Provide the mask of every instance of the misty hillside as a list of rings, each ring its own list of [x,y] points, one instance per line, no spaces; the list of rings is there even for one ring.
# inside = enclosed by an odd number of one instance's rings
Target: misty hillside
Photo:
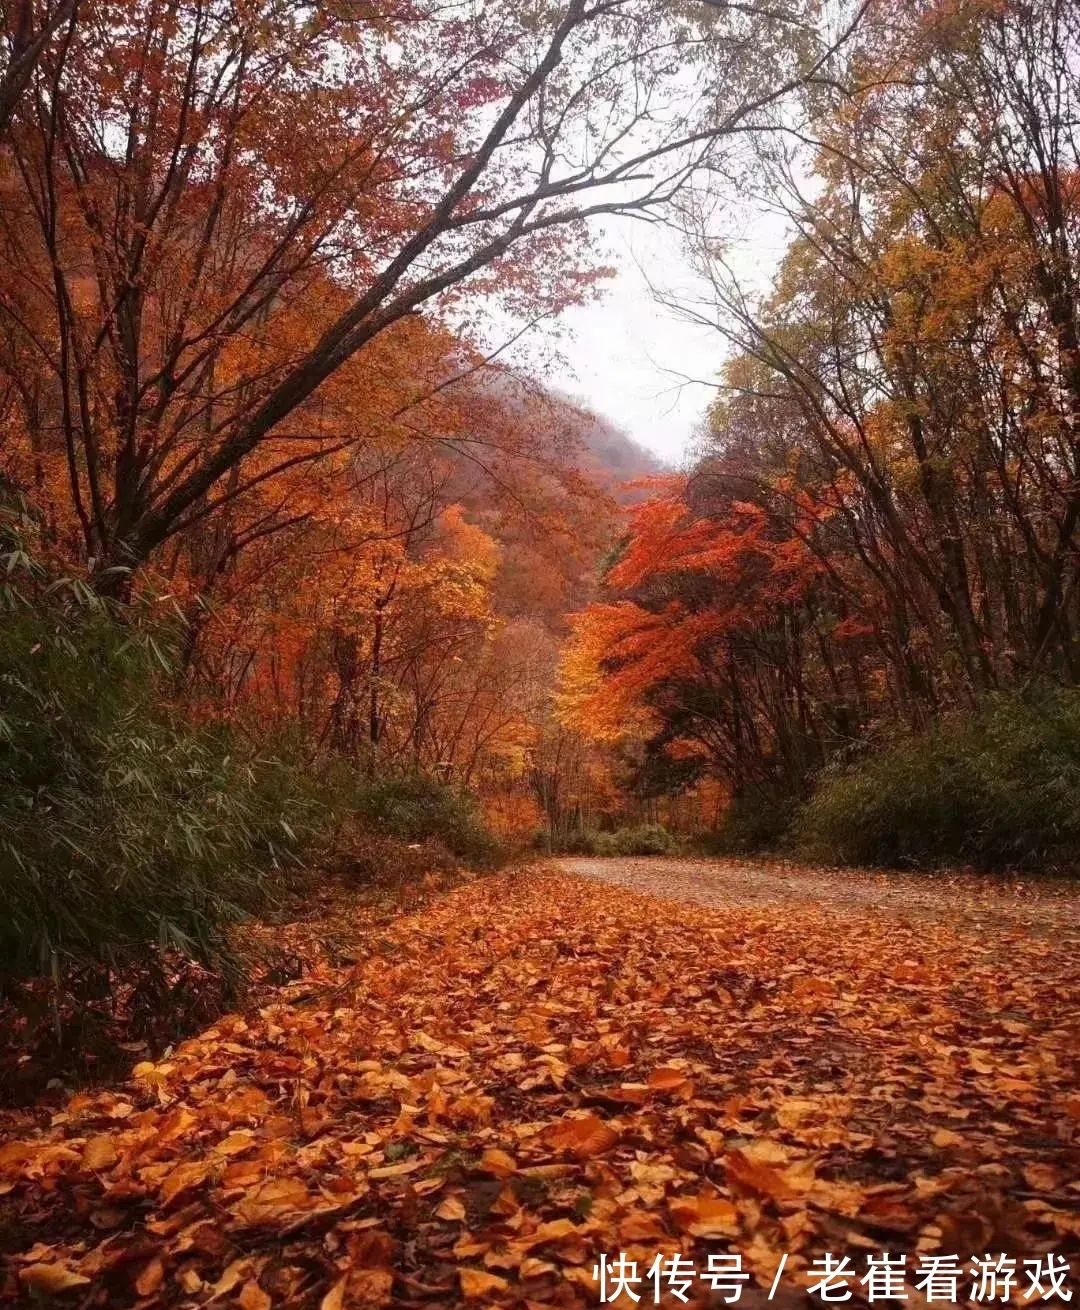
[[[665,467],[657,456],[640,445],[608,418],[580,410],[581,416],[579,431],[582,471],[596,479],[619,500],[636,499],[635,492],[620,492],[624,483],[665,473]]]

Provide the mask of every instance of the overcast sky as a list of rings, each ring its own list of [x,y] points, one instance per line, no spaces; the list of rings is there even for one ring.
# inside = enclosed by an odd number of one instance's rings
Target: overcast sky
[[[707,287],[694,276],[675,231],[623,218],[610,223],[603,233],[610,261],[620,270],[599,302],[566,312],[562,323],[567,332],[560,350],[576,371],[577,377],[551,380],[624,429],[631,437],[669,463],[677,465],[686,454],[693,434],[716,392],[711,388],[724,359],[725,344],[716,330],[688,322],[655,301],[649,282],[683,302],[708,299]],[[732,262],[753,282],[768,276],[783,248],[784,231],[777,219],[760,214],[743,226]]]
[[[578,378],[566,380],[564,389],[576,393],[592,409],[610,419],[667,463],[678,463],[715,392],[707,385],[685,384],[682,375],[713,380],[723,355],[723,342],[715,331],[688,323],[655,301],[649,286],[650,279],[665,291],[677,290],[686,297],[701,296],[673,232],[625,220],[608,228],[605,242],[619,271],[599,302],[567,312],[563,322],[569,333],[562,347]]]

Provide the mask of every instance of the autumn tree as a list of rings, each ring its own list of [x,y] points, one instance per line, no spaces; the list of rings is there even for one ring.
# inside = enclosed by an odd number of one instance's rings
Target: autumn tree
[[[18,105],[29,86],[36,67],[53,43],[64,33],[69,37],[76,22],[78,6],[77,0],[49,0],[43,5],[36,5],[33,0],[8,0],[0,9],[0,31],[2,35],[3,62],[0,68],[0,142],[6,138]]]
[[[719,328],[729,352],[699,463],[683,492],[658,499],[640,519],[608,582],[612,596],[580,618],[566,666],[579,719],[613,722],[634,703],[658,717],[657,732],[673,740],[689,726],[737,792],[750,780],[773,780],[792,796],[803,795],[825,761],[857,751],[868,736],[890,726],[924,728],[952,709],[971,710],[996,692],[1077,679],[1076,484],[1077,239],[1080,162],[1068,123],[1076,117],[1079,30],[1073,5],[877,4],[853,41],[842,92],[814,89],[816,123],[797,158],[767,145],[761,156],[761,188],[791,226],[792,240],[771,287],[752,286],[694,213],[685,215],[716,304],[682,310]]]
[[[897,641],[907,646],[914,626],[928,645],[928,661],[969,696],[1049,669],[1074,678],[1073,500],[1077,305],[1073,280],[1077,168],[1075,143],[1055,125],[1075,112],[1077,27],[1071,6],[1040,6],[1037,23],[1026,5],[881,8],[881,26],[867,25],[858,57],[867,85],[856,110],[838,110],[814,148],[821,187],[813,196],[789,172],[777,179],[783,205],[799,231],[772,297],[757,305],[713,263],[720,328],[748,362],[745,372],[727,377],[732,393],[754,397],[758,421],[791,432],[801,458],[813,462],[820,487],[847,480],[848,526],[900,622]]]
[[[310,758],[337,753],[364,770],[417,770],[478,791],[505,827],[535,818],[528,776],[547,717],[558,641],[566,612],[581,600],[586,574],[616,528],[617,507],[575,468],[588,415],[489,365],[464,376],[462,350],[456,350],[456,385],[432,391],[421,405],[407,406],[424,350],[436,358],[451,345],[414,319],[412,349],[386,333],[378,388],[348,365],[333,380],[332,391],[349,385],[369,424],[363,445],[260,484],[181,536],[158,559],[173,601],[180,600],[189,617],[180,690],[190,713],[240,722],[258,739],[285,729]]]
[[[39,438],[57,454],[80,548],[106,586],[252,484],[359,439],[349,416],[327,416],[321,388],[345,362],[421,308],[436,313],[461,293],[499,292],[510,309],[534,314],[573,300],[591,281],[584,224],[595,214],[658,214],[692,182],[724,164],[741,133],[766,126],[792,88],[825,69],[849,29],[816,36],[798,17],[748,5],[659,5],[653,0],[577,0],[533,9],[477,5],[452,17],[435,5],[406,11],[264,4],[254,13],[220,0],[172,0],[165,4],[94,4],[43,49],[13,123],[2,232],[8,255],[1,299],[10,374],[33,381]]]

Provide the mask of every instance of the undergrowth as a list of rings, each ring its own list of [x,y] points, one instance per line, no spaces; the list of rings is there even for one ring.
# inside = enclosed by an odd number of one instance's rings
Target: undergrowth
[[[796,822],[793,841],[804,856],[827,862],[915,867],[959,863],[987,869],[1075,867],[1080,846],[1080,691],[1055,689],[1028,696],[997,696],[978,712],[948,716],[933,731],[888,739],[859,761],[826,774]]]
[[[77,578],[61,576],[26,547],[34,528],[18,505],[0,504],[0,905],[0,1046],[16,1052],[82,1050],[91,1056],[105,1032],[161,1043],[234,1001],[252,966],[239,925],[254,919],[273,921],[312,893],[316,880],[346,873],[352,885],[405,875],[416,879],[459,862],[494,863],[499,853],[470,797],[423,777],[369,778],[345,759],[313,760],[298,742],[255,741],[222,723],[198,723],[170,701],[178,623],[147,601],[124,606],[105,599]]]
[[[534,845],[545,853],[604,857],[659,856],[676,854],[680,848],[679,839],[660,824],[644,824],[621,828],[609,832],[584,829],[573,830],[553,836],[547,829],[538,833]]]

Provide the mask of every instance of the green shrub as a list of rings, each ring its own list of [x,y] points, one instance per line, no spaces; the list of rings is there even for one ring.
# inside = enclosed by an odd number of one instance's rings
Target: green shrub
[[[609,832],[581,829],[557,836],[553,843],[548,830],[543,830],[537,835],[536,846],[547,853],[604,857],[662,855],[674,853],[679,847],[678,840],[660,824],[646,824],[631,828],[624,828]]]
[[[620,829],[610,834],[611,848],[610,854],[622,856],[656,856],[672,854],[678,847],[677,839],[660,824],[644,824],[636,827]]]
[[[602,853],[601,848],[605,835],[593,829],[576,829],[567,833],[558,835],[552,844],[550,833],[544,830],[545,849],[552,853],[571,855],[594,856]]]
[[[454,856],[480,864],[495,861],[499,852],[498,843],[485,825],[475,800],[467,792],[420,774],[389,775],[358,787],[352,805],[357,821],[376,835],[392,837],[402,842],[419,844],[433,840],[440,841]]]
[[[112,608],[75,581],[53,581],[10,539],[0,562],[0,696],[0,981],[94,965],[114,967],[151,960],[170,948],[216,968],[231,965],[227,926],[270,903],[304,851],[320,841],[332,819],[319,797],[318,780],[272,756],[241,751],[222,727],[193,728],[170,710],[162,694],[165,634],[120,621]]]
[[[911,866],[961,862],[988,868],[1075,864],[1080,856],[1080,692],[1059,690],[1027,698],[999,696],[977,713],[951,716],[932,732],[895,739],[858,763],[825,775],[794,829],[797,844],[807,855],[835,862]]]

